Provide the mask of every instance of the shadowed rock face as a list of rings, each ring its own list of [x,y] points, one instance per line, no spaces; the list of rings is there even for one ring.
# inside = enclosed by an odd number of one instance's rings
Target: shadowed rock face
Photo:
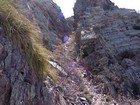
[[[139,24],[140,14],[136,13],[136,11],[134,10],[124,9],[120,9],[114,6],[113,3],[108,0],[105,1],[105,2],[93,0],[88,0],[84,2],[84,0],[77,0],[77,1],[74,8],[75,20],[76,18],[77,33],[76,37],[77,43],[77,52],[78,50],[80,56],[82,57],[81,60],[86,65],[91,67],[93,75],[96,75],[94,79],[98,81],[102,80],[101,81],[105,84],[104,93],[113,95],[114,96],[125,95],[123,96],[139,99],[140,93],[139,89],[140,85],[140,62],[139,64],[140,55],[139,50],[140,52],[140,35]],[[109,7],[105,9],[104,6]],[[82,51],[80,50],[78,49],[82,49]]]
[[[73,30],[74,20],[74,16],[70,16],[72,17],[68,17],[66,20],[71,29],[72,30]]]

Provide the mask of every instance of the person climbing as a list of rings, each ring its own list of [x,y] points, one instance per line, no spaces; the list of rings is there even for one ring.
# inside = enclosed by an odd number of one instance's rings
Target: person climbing
[[[59,13],[59,16],[62,18],[64,18],[64,16],[61,10]]]
[[[70,38],[66,35],[64,35],[63,39],[63,43],[66,43],[69,39]]]

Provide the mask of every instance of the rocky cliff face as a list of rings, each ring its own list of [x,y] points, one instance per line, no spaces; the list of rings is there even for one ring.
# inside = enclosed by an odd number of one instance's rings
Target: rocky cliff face
[[[37,76],[35,68],[30,63],[35,61],[33,61],[29,62],[25,56],[25,52],[28,53],[28,51],[23,52],[23,49],[26,49],[24,45],[19,43],[23,43],[25,40],[28,35],[22,34],[27,31],[24,31],[29,26],[22,27],[22,19],[21,24],[18,29],[16,27],[12,27],[16,24],[19,25],[18,22],[20,23],[20,19],[16,21],[16,18],[12,17],[14,12],[17,16],[18,12],[15,13],[16,9],[12,7],[11,8],[11,12],[7,9],[9,13],[10,14],[6,17],[8,18],[2,18],[6,15],[2,15],[3,11],[1,7],[0,10],[1,11],[0,18],[0,22],[2,25],[0,27],[0,105],[56,105],[57,96],[59,94],[54,94],[54,91],[50,91],[55,85],[50,78],[46,77],[42,79],[41,79]],[[28,19],[34,24],[32,25],[38,26],[38,29],[41,29],[41,33],[44,43],[48,48],[48,49],[52,50],[53,46],[57,44],[59,39],[66,33],[70,31],[68,26],[60,9],[57,5],[50,0],[21,0],[16,3],[18,4],[16,8],[20,9],[20,11],[19,16],[20,14],[22,17],[21,13]],[[10,31],[9,33],[5,31],[6,29],[5,25],[1,23],[3,23],[2,20],[7,21],[8,21],[9,25],[11,25]],[[6,11],[6,6],[11,6],[7,0],[5,1],[0,1],[5,9],[4,11]],[[27,43],[25,41],[25,45],[28,43],[28,44],[32,44],[31,39],[26,39]],[[18,38],[14,40],[13,36],[14,31]],[[18,37],[19,34],[24,36],[21,38],[26,38],[20,40],[18,39],[20,36]],[[21,27],[23,28],[22,32],[18,32],[21,28]],[[42,45],[37,46],[41,48]],[[35,54],[37,52],[35,52],[31,54]],[[7,29],[9,30],[9,26],[7,26],[8,28]],[[27,45],[26,47],[30,46],[31,45]],[[35,40],[33,39],[33,44]],[[38,59],[37,63],[38,61],[42,59]],[[32,58],[32,60],[34,59],[36,58]],[[32,49],[29,48],[28,50]],[[17,31],[18,34],[16,34]],[[57,102],[59,104],[60,100],[59,102]],[[7,3],[6,5],[4,4]],[[16,43],[13,42],[15,41]]]
[[[25,59],[24,55],[20,53],[20,51],[15,47],[12,44],[7,38],[2,31],[1,29],[0,31],[0,105],[53,105],[50,97],[49,94],[48,90],[45,84],[43,84],[43,82],[38,79],[34,71],[30,65],[29,65]]]
[[[113,3],[108,0],[100,0],[102,1],[95,0],[87,1],[81,0],[77,0],[76,5],[75,3],[74,11],[76,22],[77,29],[76,36],[77,46],[76,46],[79,56],[81,56],[81,62],[82,62],[93,70],[90,72],[92,72],[94,80],[100,81],[100,82],[104,83],[104,93],[109,94],[116,97],[117,96],[124,96],[128,98],[140,99],[140,90],[139,92],[140,85],[139,78],[140,80],[140,62],[139,64],[140,58],[140,14],[136,13],[136,11],[134,10],[124,9],[120,9],[114,6]]]
[[[19,7],[27,17],[29,19],[37,24],[41,30],[42,39],[43,39],[45,45],[46,45],[48,49],[53,50],[55,50],[54,49],[53,45],[57,45],[58,43],[58,39],[62,39],[65,34],[69,34],[71,31],[70,27],[68,25],[62,12],[61,11],[60,7],[51,0],[20,0],[18,1]]]
[[[83,0],[77,0],[76,2],[73,11],[74,9],[74,17],[75,21],[74,28],[77,28],[77,22],[80,21],[80,16],[85,15],[85,13],[86,13],[90,12],[94,10],[94,6],[95,7],[101,6],[103,10],[107,11],[108,10],[114,10],[114,9],[119,7],[113,5],[115,4],[113,3],[109,0],[85,0],[87,1]]]

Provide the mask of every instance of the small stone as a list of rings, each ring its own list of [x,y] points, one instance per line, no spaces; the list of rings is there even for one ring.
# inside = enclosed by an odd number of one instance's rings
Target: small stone
[[[81,31],[81,35],[84,35],[85,33],[85,31]]]
[[[86,98],[82,97],[80,97],[81,101],[86,101]]]

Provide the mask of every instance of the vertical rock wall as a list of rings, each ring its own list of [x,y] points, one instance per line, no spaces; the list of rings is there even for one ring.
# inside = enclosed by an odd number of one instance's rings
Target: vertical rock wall
[[[77,28],[77,32],[76,39],[78,43],[77,44],[77,51],[79,52],[79,56],[81,56],[81,60],[84,64],[92,69],[93,78],[98,81],[102,81],[105,84],[104,93],[109,94],[113,96],[124,96],[131,98],[139,99],[140,94],[139,90],[140,86],[139,78],[140,80],[140,62],[139,64],[140,56],[140,23],[139,18],[140,20],[140,14],[136,13],[136,11],[134,10],[124,9],[120,9],[112,5],[114,4],[109,1],[109,0],[102,2],[104,0],[98,1],[94,0],[86,2],[87,1],[81,0],[77,0],[76,4],[75,5],[74,10],[75,18],[79,21],[76,21]],[[106,10],[105,7],[109,7]],[[78,13],[82,13],[82,15],[80,14]]]

